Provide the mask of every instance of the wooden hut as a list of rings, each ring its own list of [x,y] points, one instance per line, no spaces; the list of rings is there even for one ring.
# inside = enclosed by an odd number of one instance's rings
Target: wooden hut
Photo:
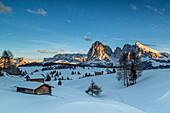
[[[29,81],[25,82],[17,86],[16,85],[17,91],[18,92],[30,94],[45,95],[51,95],[52,90],[51,89],[51,88],[55,88],[54,87],[44,83],[34,82],[27,82]]]
[[[101,71],[95,71],[95,76],[98,75],[102,75],[103,73],[103,71],[99,72]]]
[[[40,82],[44,83],[44,77],[41,75],[28,75],[25,77],[27,82],[28,81]]]

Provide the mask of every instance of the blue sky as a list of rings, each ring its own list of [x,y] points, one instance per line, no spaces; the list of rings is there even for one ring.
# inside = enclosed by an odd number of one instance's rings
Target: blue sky
[[[6,49],[12,50],[14,57],[24,57],[28,59],[39,60],[45,57],[51,57],[58,53],[87,53],[92,43],[96,41],[100,41],[107,45],[111,47],[113,51],[118,46],[122,48],[125,43],[134,44],[138,41],[144,44],[151,44],[156,46],[150,47],[159,51],[165,51],[170,53],[170,1],[168,0],[100,0],[21,0],[0,0],[0,50],[1,52]]]

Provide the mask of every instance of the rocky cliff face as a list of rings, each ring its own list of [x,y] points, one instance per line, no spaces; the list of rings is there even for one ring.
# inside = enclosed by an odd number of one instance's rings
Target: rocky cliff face
[[[147,57],[148,55],[149,58],[156,59],[160,58],[162,56],[161,53],[162,52],[159,52],[144,45],[138,42],[135,43],[137,44],[135,44],[137,48],[137,53],[138,51],[139,56],[143,57]]]
[[[114,58],[119,59],[121,55],[122,51],[123,50],[119,47],[117,47],[113,53],[114,57]]]
[[[144,58],[148,57],[152,59],[157,59],[165,57],[168,57],[168,54],[161,52],[159,52],[144,45],[138,42],[136,42],[135,45],[133,45],[125,44],[122,49],[121,51],[121,48],[117,47],[115,51],[114,52],[114,56],[115,58],[119,58],[122,53],[125,53],[130,54],[130,52],[132,49],[137,52],[137,53],[140,57]]]
[[[14,63],[17,67],[21,65],[23,65],[28,63],[30,62],[26,60],[26,59],[22,57],[20,58],[14,58]]]
[[[160,68],[169,68],[170,66],[170,54],[163,52],[159,52],[144,45],[138,42],[136,42],[135,45],[133,45],[125,44],[122,49],[118,47],[115,49],[114,54],[114,58],[118,59],[118,61],[122,53],[127,53],[129,58],[130,52],[133,49],[141,58],[141,60],[143,64],[143,69],[147,69]]]
[[[122,49],[122,53],[129,53],[131,49],[132,46],[129,44],[125,44]]]
[[[74,62],[79,63],[77,62],[85,63],[83,62],[93,64],[93,63],[97,64],[102,64],[106,65],[108,64],[112,64],[116,66],[118,65],[118,61],[122,53],[127,53],[129,58],[130,53],[132,49],[137,52],[138,55],[140,56],[143,63],[144,69],[151,69],[160,66],[165,65],[164,67],[168,65],[170,68],[170,56],[168,53],[160,52],[159,52],[144,45],[138,42],[137,41],[134,45],[126,44],[124,45],[122,49],[119,47],[116,48],[114,52],[112,52],[112,50],[109,46],[105,45],[98,41],[94,42],[96,43],[93,43],[87,54],[58,54],[51,58],[44,58],[44,63],[49,62],[65,63]],[[167,63],[166,65],[164,64]]]
[[[106,45],[103,45],[101,42],[97,41],[95,43],[94,42],[88,52],[87,56],[87,60],[90,61],[92,60],[97,61],[103,60],[106,61],[110,61],[113,54],[113,53],[110,47]]]
[[[87,58],[87,55],[85,54],[58,54],[53,57],[51,58],[44,58],[44,62],[56,62],[60,63],[67,62],[85,62]]]

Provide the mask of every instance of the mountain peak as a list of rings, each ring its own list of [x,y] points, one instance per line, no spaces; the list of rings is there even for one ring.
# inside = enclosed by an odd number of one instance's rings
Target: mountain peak
[[[88,55],[87,56],[88,60],[101,60],[110,61],[110,57],[112,54],[113,53],[110,47],[106,45],[103,45],[102,42],[97,41],[93,43],[89,51],[88,50]]]
[[[150,48],[138,42],[136,42],[136,46],[140,49],[139,52],[140,50],[139,55],[140,56],[143,54],[150,54],[153,59],[157,59],[161,57],[161,52],[159,52],[156,50]]]

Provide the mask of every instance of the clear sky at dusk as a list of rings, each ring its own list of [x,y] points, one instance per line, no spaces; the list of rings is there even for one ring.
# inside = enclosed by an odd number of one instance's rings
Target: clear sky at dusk
[[[28,59],[39,60],[45,57],[51,57],[58,53],[87,53],[91,45],[95,41],[100,41],[107,45],[111,47],[113,51],[118,46],[122,48],[124,44],[135,44],[136,40],[144,44],[151,44],[156,46],[150,47],[159,51],[164,51],[170,53],[170,0],[0,0],[0,48],[1,54],[3,50],[8,49],[12,51],[15,57],[24,57]]]

